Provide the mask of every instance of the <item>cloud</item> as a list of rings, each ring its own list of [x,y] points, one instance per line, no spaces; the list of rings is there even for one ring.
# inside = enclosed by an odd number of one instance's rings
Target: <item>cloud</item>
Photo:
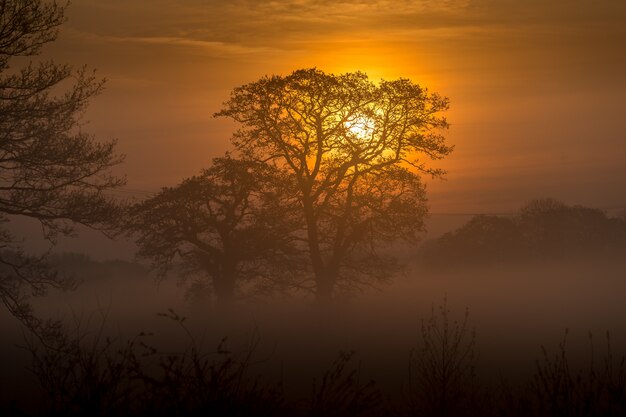
[[[540,71],[542,66],[551,71],[579,66],[589,73],[626,70],[626,58],[622,52],[626,36],[626,3],[621,0],[583,0],[573,3],[568,0],[529,0],[522,2],[511,0],[276,0],[267,1],[247,0],[220,1],[212,0],[188,0],[184,2],[169,0],[102,1],[86,0],[73,6],[79,18],[70,18],[70,27],[84,39],[91,41],[183,48],[212,56],[280,55],[287,60],[291,54],[302,56],[336,55],[338,50],[351,53],[368,50],[403,49],[397,56],[420,50],[420,56],[447,62],[450,68],[461,65],[483,71],[492,66],[511,71],[521,68]]]
[[[74,37],[91,42],[119,44],[130,44],[178,47],[186,47],[212,54],[227,55],[240,55],[263,54],[278,52],[275,48],[259,46],[249,46],[219,41],[213,41],[180,36],[130,36],[104,35],[81,31],[74,29],[68,29],[68,34]]]
[[[137,0],[132,2],[87,0],[79,5],[74,6],[78,19],[71,18],[70,23],[75,29],[96,34],[143,38],[183,38],[192,40],[244,45],[287,45],[293,42],[324,40],[335,37],[366,32],[381,36],[413,28],[439,28],[457,24],[462,20],[457,17],[470,1],[398,0],[359,1],[355,0],[334,1],[326,0],[292,0],[268,1],[238,0],[227,2],[193,0],[183,3],[170,0]]]
[[[518,52],[531,54],[533,60],[551,59],[553,55],[565,56],[563,65],[570,65],[576,57],[587,56],[605,66],[611,56],[620,55],[625,41],[626,2],[619,0],[580,1],[573,3],[568,0],[528,0],[523,2],[508,0],[276,0],[267,1],[247,0],[222,1],[210,0],[189,0],[185,2],[170,0],[147,0],[98,2],[91,0],[91,8],[96,7],[115,24],[79,28],[84,31],[114,37],[110,40],[190,48],[209,54],[230,55],[319,52],[341,43],[344,48],[351,44],[363,49],[364,44],[389,45],[411,44],[420,49],[441,49],[450,55],[458,50],[489,49],[504,60],[509,60],[508,54]],[[619,67],[624,59],[617,59]]]

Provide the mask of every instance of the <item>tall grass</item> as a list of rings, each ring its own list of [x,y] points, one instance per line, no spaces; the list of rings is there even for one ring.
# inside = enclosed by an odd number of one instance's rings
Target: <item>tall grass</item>
[[[225,338],[215,349],[204,349],[187,329],[184,318],[171,311],[162,315],[178,327],[184,348],[171,352],[154,345],[151,334],[141,333],[129,340],[115,339],[104,336],[104,315],[97,325],[81,323],[43,342],[35,337],[27,346],[32,358],[32,371],[41,388],[42,402],[33,414],[56,416],[176,416],[191,415],[214,416],[308,416],[312,417],[369,416],[523,416],[527,417],[562,416],[572,417],[595,416],[626,416],[626,358],[613,354],[610,336],[606,335],[606,347],[600,356],[595,351],[593,337],[589,337],[590,355],[582,366],[571,358],[567,350],[567,333],[554,353],[542,346],[531,381],[513,386],[507,382],[496,388],[481,384],[477,375],[476,333],[470,324],[468,311],[457,320],[445,300],[419,327],[420,344],[409,355],[406,367],[408,378],[402,399],[393,401],[375,381],[362,374],[367,367],[357,361],[354,352],[342,353],[318,376],[311,375],[312,389],[309,399],[285,398],[282,381],[269,381],[254,373],[260,339],[258,335],[251,337],[245,348],[236,353],[226,348]],[[19,410],[15,408],[2,410],[17,415]]]
[[[326,371],[320,381],[314,380],[309,416],[314,417],[332,417],[347,416],[351,417],[380,415],[383,411],[381,393],[373,380],[361,382],[360,368],[349,367],[355,352],[341,352],[338,357],[333,363],[330,369]]]
[[[546,348],[542,346],[542,355],[536,364],[536,372],[530,385],[528,402],[531,406],[534,415],[541,416],[621,416],[626,415],[626,374],[624,355],[616,361],[612,352],[610,334],[606,332],[606,352],[599,362],[595,356],[594,341],[591,332],[589,336],[590,353],[587,366],[581,368],[577,368],[571,365],[566,349],[568,331],[559,344],[557,352],[551,355]]]
[[[480,415],[479,390],[475,367],[475,330],[469,326],[469,313],[467,309],[462,320],[454,320],[445,297],[443,302],[436,311],[433,306],[430,317],[421,324],[421,347],[411,352],[408,367],[409,373],[408,396],[409,415],[414,416],[438,416],[442,417]]]
[[[150,334],[142,333],[123,343],[103,336],[104,318],[94,336],[89,337],[85,329],[78,324],[72,337],[65,334],[45,343],[29,343],[28,348],[32,357],[32,370],[43,390],[42,414],[54,416],[114,416],[137,415],[164,416],[206,415],[227,416],[277,416],[283,401],[281,387],[277,384],[264,384],[248,374],[258,339],[253,339],[245,351],[237,355],[226,349],[224,338],[215,351],[204,352],[184,325],[185,318],[171,311],[163,315],[179,325],[187,344],[180,352],[165,352],[149,343]]]

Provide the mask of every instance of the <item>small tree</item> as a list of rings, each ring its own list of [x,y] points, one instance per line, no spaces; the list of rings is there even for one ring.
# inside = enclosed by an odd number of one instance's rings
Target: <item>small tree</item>
[[[408,401],[411,415],[440,416],[461,416],[484,415],[481,409],[478,394],[478,383],[475,373],[475,331],[468,325],[469,311],[466,310],[463,321],[453,320],[446,297],[436,312],[433,306],[430,319],[422,322],[421,331],[422,347],[411,352],[409,371]]]
[[[371,285],[374,279],[384,278],[391,259],[381,256],[381,245],[402,238],[412,241],[423,228],[423,219],[426,214],[425,195],[418,172],[440,177],[443,171],[425,166],[421,158],[440,159],[452,151],[438,131],[448,126],[446,120],[437,114],[448,108],[448,100],[426,90],[406,79],[385,81],[375,86],[364,73],[328,74],[316,69],[297,70],[286,77],[273,76],[236,88],[217,116],[229,117],[243,125],[233,136],[233,142],[240,151],[259,161],[269,161],[292,176],[305,232],[303,249],[308,255],[313,274],[314,290],[318,299],[328,301],[338,288]]]
[[[64,21],[64,5],[36,0],[0,0],[0,223],[8,222],[11,216],[27,217],[41,222],[44,237],[54,244],[58,235],[72,235],[74,223],[95,227],[105,226],[117,213],[117,205],[104,191],[123,184],[123,180],[111,175],[109,169],[122,160],[114,152],[114,141],[101,143],[81,130],[80,118],[90,99],[102,91],[103,82],[84,69],[77,71],[66,65],[58,65],[53,62],[29,63],[21,67],[14,67],[15,57],[36,56],[43,45],[56,39],[58,28]],[[6,230],[0,230],[0,299],[9,310],[33,329],[40,323],[34,318],[27,302],[28,292],[39,296],[50,286],[61,287],[69,285],[70,281],[49,268],[44,257],[27,256],[16,239]]]
[[[151,259],[156,269],[164,276],[175,263],[180,263],[187,273],[202,273],[202,282],[206,280],[219,301],[227,301],[233,298],[238,287],[250,283],[261,289],[275,288],[280,275],[273,266],[280,264],[285,265],[289,251],[289,225],[282,219],[286,213],[277,209],[277,193],[281,193],[281,180],[268,165],[255,162],[224,157],[214,159],[212,166],[197,176],[186,179],[178,186],[164,189],[153,197],[131,208],[128,230],[138,236],[139,256]]]

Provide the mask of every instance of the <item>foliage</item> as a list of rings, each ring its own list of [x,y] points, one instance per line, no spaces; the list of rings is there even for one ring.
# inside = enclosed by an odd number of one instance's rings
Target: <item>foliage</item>
[[[309,258],[314,291],[318,299],[328,301],[339,287],[347,288],[370,285],[388,275],[384,273],[392,263],[380,251],[384,245],[398,239],[414,240],[417,233],[423,229],[423,220],[426,213],[424,188],[416,171],[434,176],[442,176],[443,170],[426,166],[422,158],[441,159],[452,151],[439,132],[447,127],[447,121],[438,114],[448,108],[448,100],[426,90],[406,79],[383,81],[378,85],[373,84],[364,73],[328,74],[316,69],[297,70],[288,76],[266,77],[233,90],[231,97],[217,115],[232,118],[243,126],[233,135],[233,143],[240,152],[249,158],[273,164],[291,176],[304,231],[302,249]]]
[[[462,322],[453,320],[445,298],[437,313],[433,307],[430,319],[422,323],[421,330],[422,345],[420,349],[412,351],[409,366],[408,402],[410,415],[429,416],[460,416],[481,415],[480,405],[478,399],[478,383],[475,372],[475,331],[468,327],[468,310]]]
[[[557,352],[553,355],[543,346],[541,348],[542,354],[540,359],[536,361],[536,368],[531,382],[516,396],[510,390],[506,390],[505,400],[500,403],[501,413],[514,416],[535,416],[539,417],[550,416],[588,417],[595,416],[623,416],[626,412],[626,357],[622,356],[617,358],[613,355],[609,332],[606,333],[606,353],[598,362],[595,356],[593,336],[589,333],[590,354],[587,363],[583,366],[572,359],[566,350],[568,330],[559,344]]]
[[[230,300],[241,286],[252,283],[257,291],[272,287],[269,283],[281,285],[276,267],[282,265],[284,275],[293,259],[287,256],[290,252],[288,239],[291,225],[284,220],[289,218],[284,211],[278,209],[278,200],[286,198],[283,185],[284,180],[267,164],[227,157],[213,159],[213,165],[199,175],[186,179],[176,187],[163,189],[160,193],[130,208],[126,230],[135,235],[140,249],[137,255],[150,259],[161,275],[165,275],[175,264],[180,263],[186,272],[197,278],[192,287],[199,288],[208,279],[210,287],[220,301]]]
[[[6,223],[14,216],[34,219],[41,224],[44,237],[53,244],[58,235],[72,235],[74,223],[101,228],[109,227],[109,221],[117,216],[118,208],[114,201],[105,194],[106,190],[121,185],[124,181],[109,174],[109,169],[122,160],[114,152],[115,142],[96,142],[93,137],[82,131],[80,118],[90,99],[101,92],[104,83],[84,68],[78,70],[49,61],[18,66],[24,60],[17,58],[39,55],[42,46],[56,39],[58,28],[64,21],[64,5],[36,0],[1,0],[0,8],[0,222]],[[33,329],[41,323],[33,316],[27,301],[28,293],[41,296],[48,287],[68,287],[72,281],[49,269],[44,258],[29,256],[22,249],[18,239],[3,228],[0,233],[0,299],[11,312]]]
[[[546,259],[597,253],[619,253],[626,245],[626,222],[619,218],[610,218],[602,210],[580,206],[570,206],[552,199],[536,199],[522,207],[515,216],[505,217],[481,215],[473,217],[467,223],[456,230],[424,244],[420,251],[420,257],[423,263],[432,265],[479,264],[499,263],[537,259]]]
[[[622,415],[626,412],[626,376],[625,357],[614,358],[611,347],[610,335],[607,331],[606,338],[607,348],[606,354],[603,358],[599,367],[594,363],[595,359],[592,354],[588,369],[584,371],[580,370],[575,375],[568,375],[568,365],[564,349],[565,339],[560,347],[561,353],[552,362],[548,357],[547,352],[544,348],[544,364],[538,362],[535,383],[535,393],[544,401],[548,401],[551,410],[558,403],[577,412],[571,412],[570,415],[601,415],[605,416]],[[546,386],[555,381],[558,385],[551,388],[565,389],[561,392],[553,391]],[[562,376],[568,381],[562,385],[558,382]],[[593,347],[593,338],[591,332],[589,335],[590,343]],[[553,394],[552,398],[546,397],[549,393]],[[570,402],[564,404],[563,401]]]
[[[374,415],[382,412],[381,402],[382,396],[373,380],[362,384],[359,380],[359,372],[355,369],[346,369],[354,355],[354,352],[342,352],[332,365],[330,369],[325,372],[320,382],[314,381],[310,411],[310,417],[321,417],[348,416],[352,417]]]
[[[76,416],[81,415],[144,415],[297,416],[301,415],[320,416],[520,416],[528,417],[559,416],[623,416],[626,412],[626,357],[614,355],[608,333],[606,337],[606,350],[602,356],[595,353],[593,339],[589,334],[590,353],[586,361],[582,357],[573,359],[566,349],[567,332],[554,355],[543,347],[530,381],[516,381],[513,388],[504,381],[500,387],[480,386],[476,368],[475,334],[468,324],[468,313],[459,321],[454,320],[445,302],[422,323],[420,348],[412,351],[408,365],[409,379],[403,410],[372,380],[362,376],[361,365],[353,366],[354,352],[342,353],[320,377],[313,380],[313,388],[308,401],[293,401],[283,396],[282,382],[272,383],[260,376],[251,376],[260,338],[255,335],[240,352],[227,351],[224,338],[215,350],[206,350],[198,344],[185,324],[186,320],[171,310],[160,315],[171,320],[183,334],[173,339],[183,342],[183,349],[164,349],[153,342],[154,335],[142,333],[126,342],[105,337],[105,314],[100,322],[77,323],[73,331],[59,328],[55,336],[42,341],[33,337],[27,346],[32,358],[32,373],[43,389],[43,403],[31,410],[40,415]],[[30,391],[28,396],[35,407],[36,391]],[[19,408],[0,410],[25,415]]]
[[[421,252],[425,262],[445,264],[449,263],[472,264],[486,262],[498,263],[523,258],[528,250],[525,240],[513,219],[502,217],[481,215],[474,217],[454,232],[447,233],[435,241],[425,244]]]
[[[609,218],[602,210],[580,206],[568,206],[561,202],[551,199],[540,199],[532,201],[521,209],[518,216],[519,227],[525,237],[532,245],[533,255],[540,256],[563,256],[569,253],[584,252],[626,245],[626,223],[617,219]]]
[[[282,405],[282,395],[279,386],[264,387],[247,375],[259,339],[254,339],[240,356],[225,349],[223,340],[215,352],[204,352],[184,325],[185,319],[171,310],[161,315],[174,321],[186,335],[188,345],[183,351],[167,353],[148,343],[150,334],[143,333],[123,343],[105,336],[106,315],[102,316],[94,334],[89,335],[90,323],[77,323],[73,333],[61,331],[45,345],[33,338],[27,347],[32,357],[34,374],[44,391],[44,402],[41,410],[46,415],[79,416],[87,415],[96,416],[149,415],[153,416],[218,415],[238,416],[257,415],[275,415]]]
[[[125,343],[103,336],[106,316],[102,317],[94,334],[89,334],[90,324],[77,323],[73,333],[61,332],[45,346],[37,339],[31,339],[27,347],[32,357],[32,370],[43,390],[43,403],[40,410],[44,415],[80,416],[85,415],[115,416],[162,415],[274,416],[293,415],[300,412],[313,416],[367,416],[384,414],[381,404],[382,396],[373,381],[361,383],[357,370],[349,367],[353,353],[343,353],[323,375],[319,384],[314,380],[312,395],[306,409],[297,411],[292,404],[285,404],[281,384],[264,384],[261,379],[249,376],[259,342],[258,336],[251,339],[248,346],[239,355],[226,349],[224,338],[214,352],[206,352],[198,345],[185,325],[185,319],[171,310],[161,315],[174,321],[185,334],[187,348],[178,352],[167,352],[148,343],[151,334],[142,333]]]

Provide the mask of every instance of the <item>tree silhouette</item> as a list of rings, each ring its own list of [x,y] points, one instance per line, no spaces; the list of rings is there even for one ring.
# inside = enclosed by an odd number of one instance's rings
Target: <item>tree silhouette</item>
[[[437,265],[484,264],[526,261],[530,259],[550,259],[600,253],[611,254],[621,254],[626,244],[626,222],[618,218],[610,218],[602,210],[577,205],[571,206],[550,198],[532,200],[521,208],[515,216],[505,217],[486,215],[476,215],[458,229],[426,243],[420,249],[419,255],[423,264]]]
[[[122,184],[123,180],[110,175],[109,169],[122,160],[114,152],[114,142],[96,142],[94,138],[81,130],[80,118],[90,99],[102,91],[103,83],[85,69],[75,70],[66,65],[58,65],[51,61],[14,66],[16,58],[38,55],[43,45],[56,39],[58,28],[64,21],[64,6],[55,3],[32,0],[1,0],[0,5],[0,222],[8,222],[12,216],[28,217],[40,221],[44,237],[53,244],[58,235],[72,235],[74,223],[95,227],[103,227],[117,214],[117,207],[114,201],[105,195],[105,191]],[[38,325],[27,302],[28,292],[39,296],[50,286],[61,287],[71,284],[69,280],[49,268],[44,257],[28,256],[13,235],[6,230],[0,230],[0,299],[9,310],[32,328]]]
[[[519,218],[519,227],[524,235],[531,243],[535,256],[540,257],[566,256],[584,252],[597,251],[607,248],[623,246],[626,242],[626,235],[623,223],[616,219],[610,219],[602,210],[578,205],[569,206],[560,201],[549,198],[533,200],[520,209]]]
[[[285,212],[278,209],[277,202],[287,198],[282,191],[282,179],[269,165],[251,161],[234,159],[228,156],[214,159],[212,166],[199,175],[186,179],[176,187],[164,189],[155,196],[140,203],[131,208],[127,230],[138,236],[139,256],[150,259],[161,275],[165,275],[175,264],[180,264],[187,274],[201,274],[198,284],[204,285],[207,280],[210,288],[220,302],[227,302],[235,296],[237,289],[248,284],[254,285],[254,290],[271,290],[285,282],[280,278],[287,271],[288,263],[295,259],[290,256],[289,225],[284,219],[291,219]],[[282,265],[282,271],[277,270],[277,265]]]
[[[488,215],[476,215],[465,224],[454,231],[446,233],[438,239],[425,243],[421,250],[420,256],[423,263],[444,265],[463,264],[502,263],[527,258],[530,247],[524,236],[513,218]]]
[[[437,115],[448,108],[448,100],[426,90],[406,79],[383,81],[377,86],[364,73],[328,74],[316,69],[297,70],[288,76],[264,77],[258,81],[236,88],[217,116],[230,117],[242,125],[232,139],[237,149],[250,158],[271,163],[291,175],[305,232],[303,249],[308,254],[316,298],[329,301],[338,289],[373,284],[372,278],[383,279],[391,260],[381,254],[381,246],[400,238],[412,240],[423,227],[423,219],[426,213],[424,188],[416,171],[440,177],[444,171],[424,165],[423,158],[439,159],[452,152],[452,147],[446,145],[440,130],[447,127],[446,119]]]

